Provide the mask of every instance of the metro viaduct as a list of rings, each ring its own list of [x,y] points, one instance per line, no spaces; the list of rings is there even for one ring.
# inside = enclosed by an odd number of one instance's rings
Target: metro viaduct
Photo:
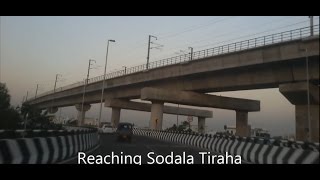
[[[141,111],[151,111],[150,124],[150,129],[161,129],[163,113],[197,116],[199,127],[204,126],[206,118],[212,117],[212,112],[201,110],[181,108],[179,112],[176,108],[164,105],[165,102],[196,106],[218,108],[236,111],[236,131],[239,136],[249,136],[248,112],[260,111],[260,101],[219,96],[206,94],[214,92],[233,91],[272,88],[276,88],[295,106],[296,122],[296,140],[307,140],[309,123],[311,128],[310,132],[312,141],[319,142],[319,36],[284,42],[218,55],[171,65],[150,69],[105,80],[104,96],[105,106],[112,108],[112,121],[115,125],[119,122],[121,109],[131,109]],[[84,108],[81,108],[83,91],[83,85],[29,100],[28,103],[36,105],[40,109],[48,109],[52,113],[56,112],[58,107],[75,106],[79,112],[78,119],[81,126],[83,122],[85,111],[89,110],[92,103],[100,103],[102,81],[87,84],[85,97]],[[308,119],[307,88],[309,85],[310,109],[310,123]],[[309,80],[306,79],[306,58],[308,58],[309,68]],[[133,99],[149,100],[152,104],[133,102]],[[300,50],[307,49],[307,51]]]

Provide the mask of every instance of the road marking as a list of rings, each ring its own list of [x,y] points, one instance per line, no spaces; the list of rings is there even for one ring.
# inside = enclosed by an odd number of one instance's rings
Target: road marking
[[[145,147],[155,153],[156,156],[157,155],[158,157],[158,153],[156,153],[157,152],[148,145],[145,145]]]

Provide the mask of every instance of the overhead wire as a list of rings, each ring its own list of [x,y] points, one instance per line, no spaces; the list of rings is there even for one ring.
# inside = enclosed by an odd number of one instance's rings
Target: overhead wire
[[[279,27],[278,27],[271,29],[256,33],[243,36],[240,37],[227,40],[216,43],[212,43],[204,45],[198,46],[194,46],[194,48],[201,48],[210,46],[220,44],[227,42],[228,42],[239,39],[246,37],[249,37],[264,33],[276,30],[281,29],[292,26],[299,24],[301,24],[306,22],[309,20],[303,20],[305,21],[301,21],[296,23],[283,26]],[[161,57],[164,58],[171,55],[172,56],[173,56],[172,53],[171,53]],[[175,51],[181,48],[171,48]],[[183,46],[179,46],[177,47],[181,47]],[[221,38],[221,37],[222,36],[218,37]],[[225,35],[224,37],[226,37]],[[210,41],[212,41],[211,39]]]
[[[215,39],[217,37],[222,38],[226,36],[226,35],[230,35],[230,31],[229,33],[226,33],[214,36]],[[177,49],[181,49],[181,47],[186,47],[186,45],[180,45],[176,46],[170,49],[174,49],[174,51],[179,50]],[[203,40],[198,41],[200,40],[192,42],[189,41],[188,43],[185,44],[193,44],[201,42],[203,42]],[[231,28],[231,29],[237,29],[233,32],[239,32],[239,27],[237,27],[235,28],[234,26],[232,27]],[[269,23],[263,23],[263,25],[269,25],[275,23],[275,21],[273,21]],[[205,38],[207,39],[203,39],[206,41],[212,41],[212,38]],[[282,19],[280,21],[276,21],[276,23],[280,22],[285,19],[288,19],[286,18]],[[261,27],[261,25],[257,25],[260,27]],[[168,56],[168,53],[167,54]]]

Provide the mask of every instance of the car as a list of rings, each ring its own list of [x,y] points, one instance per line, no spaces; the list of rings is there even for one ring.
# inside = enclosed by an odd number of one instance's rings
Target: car
[[[115,133],[116,129],[115,131],[115,127],[114,129],[111,125],[104,124],[100,130],[100,133],[111,134]]]
[[[117,137],[117,139],[118,141],[123,140],[121,141],[125,140],[131,142],[133,134],[133,124],[129,123],[119,123],[116,131]]]

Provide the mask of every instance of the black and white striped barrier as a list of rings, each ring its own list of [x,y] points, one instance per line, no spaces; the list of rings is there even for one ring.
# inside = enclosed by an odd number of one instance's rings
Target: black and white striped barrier
[[[0,139],[6,139],[25,138],[40,137],[44,137],[61,136],[68,135],[76,133],[85,133],[94,132],[97,130],[93,128],[89,129],[90,128],[80,128],[82,129],[78,129],[52,130],[44,130],[40,129],[28,130],[17,129],[19,130],[0,130]]]
[[[134,129],[133,132],[137,135],[147,136],[166,141],[178,143],[205,149],[218,153],[223,153],[227,152],[234,155],[240,155],[242,159],[248,162],[259,164],[319,164],[319,150],[313,150],[297,148],[287,147],[272,145],[261,144],[248,141],[252,138],[241,138],[233,136],[211,136],[200,134],[189,134],[160,131],[138,129]]]
[[[74,134],[49,137],[22,138],[14,139],[0,139],[0,164],[39,164],[58,163],[76,156],[79,151],[84,152],[88,151],[94,148],[99,145],[99,136],[96,130],[90,130],[86,131],[81,131],[69,132]]]

